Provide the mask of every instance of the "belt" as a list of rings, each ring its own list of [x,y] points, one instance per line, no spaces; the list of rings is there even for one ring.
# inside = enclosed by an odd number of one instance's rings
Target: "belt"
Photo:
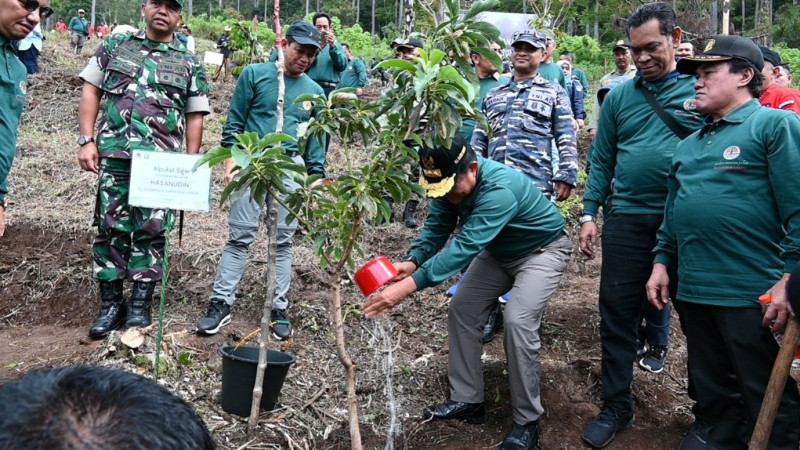
[[[338,83],[325,81],[317,81],[317,82],[320,86],[329,87],[334,87],[334,88],[338,86]]]

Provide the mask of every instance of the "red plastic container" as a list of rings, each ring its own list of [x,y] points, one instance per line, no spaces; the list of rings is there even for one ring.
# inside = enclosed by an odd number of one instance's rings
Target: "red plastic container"
[[[369,296],[381,287],[398,275],[398,273],[386,256],[378,256],[369,262],[363,267],[357,271],[354,277],[357,284],[365,296]]]

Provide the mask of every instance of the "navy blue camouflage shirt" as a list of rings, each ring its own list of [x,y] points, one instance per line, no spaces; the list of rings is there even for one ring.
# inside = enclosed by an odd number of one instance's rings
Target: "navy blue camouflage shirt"
[[[556,180],[575,187],[577,181],[578,161],[576,135],[573,126],[573,117],[568,97],[564,88],[537,75],[534,79],[515,80],[491,90],[484,100],[482,109],[493,132],[491,141],[486,130],[479,122],[472,137],[471,144],[475,151],[527,175],[536,186],[548,197],[552,196]],[[557,171],[553,169],[551,144],[554,139],[558,150],[559,160]]]

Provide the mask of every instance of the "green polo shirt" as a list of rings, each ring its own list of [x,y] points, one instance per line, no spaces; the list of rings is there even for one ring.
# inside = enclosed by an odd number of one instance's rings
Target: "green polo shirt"
[[[478,156],[477,182],[473,192],[458,205],[453,205],[444,198],[433,199],[427,219],[418,239],[411,244],[409,254],[415,256],[422,264],[412,276],[419,290],[438,284],[448,279],[469,264],[484,249],[497,258],[521,258],[553,242],[563,233],[565,222],[558,210],[529,180],[527,176],[500,163]],[[454,230],[460,218],[463,224],[460,233],[443,249]]]
[[[341,44],[337,43],[332,46],[327,45],[321,49],[314,62],[307,72],[308,76],[316,82],[334,83],[335,84],[339,82],[342,72],[346,69],[348,62],[347,57]]]
[[[495,87],[500,85],[507,84],[511,80],[507,77],[503,77],[499,73],[495,73],[495,76],[479,79],[480,88],[478,97],[476,99],[476,111],[482,111],[483,100],[488,92]],[[477,122],[471,118],[465,118],[462,122],[462,127],[460,131],[461,136],[468,142],[470,142]]]
[[[541,63],[538,70],[539,75],[549,81],[554,82],[562,86],[566,91],[567,87],[567,82],[564,76],[563,71],[559,65],[555,63]]]
[[[367,70],[365,62],[360,58],[354,58],[349,61],[345,70],[342,74],[337,88],[345,88],[347,87],[360,88],[366,85],[368,81]]]
[[[227,119],[222,131],[222,146],[229,148],[237,142],[234,135],[246,132],[255,132],[261,137],[275,131],[277,122],[277,102],[279,89],[276,64],[271,62],[249,65],[243,70],[236,85],[231,101]],[[284,133],[294,137],[298,137],[298,129],[304,128],[315,114],[310,102],[295,103],[295,99],[302,94],[323,94],[323,90],[304,73],[299,77],[285,76]],[[316,139],[309,139],[303,156],[308,174],[325,174],[325,151]],[[297,141],[285,141],[282,146],[288,151],[298,151]]]
[[[666,203],[665,220],[658,234],[655,262],[670,265],[678,261],[679,288],[677,298],[687,302],[730,307],[759,307],[758,297],[772,287],[784,273],[790,273],[800,259],[800,177],[800,117],[795,113],[760,106],[754,98],[715,123],[708,121],[703,128],[680,143],[675,152],[669,176],[669,196]]]
[[[655,84],[639,77],[634,81],[625,83],[610,91],[604,102],[597,134],[590,149],[588,158],[591,170],[584,197],[584,211],[596,213],[601,205],[605,205],[611,194],[610,208],[604,212],[624,214],[663,214],[667,190],[666,180],[674,151],[679,139],[652,109],[640,89],[649,89],[665,110],[686,130],[698,130],[703,124],[703,116],[694,110],[694,93],[695,76],[679,75],[665,81],[659,90]]]
[[[7,177],[10,171],[15,155],[19,121],[24,107],[27,89],[27,72],[25,67],[19,60],[11,42],[0,36],[0,164],[0,200],[4,200],[7,193]]]

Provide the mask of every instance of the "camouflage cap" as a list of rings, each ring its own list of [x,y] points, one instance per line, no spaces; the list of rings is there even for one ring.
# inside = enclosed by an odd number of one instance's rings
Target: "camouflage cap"
[[[520,31],[513,34],[512,40],[512,46],[519,42],[524,42],[529,44],[537,48],[541,48],[543,49],[547,47],[547,37],[542,33],[536,30],[530,29],[528,30]]]
[[[614,44],[613,50],[616,50],[620,48],[630,50],[631,46],[631,43],[627,40],[619,39],[621,40],[616,41],[615,46]]]

